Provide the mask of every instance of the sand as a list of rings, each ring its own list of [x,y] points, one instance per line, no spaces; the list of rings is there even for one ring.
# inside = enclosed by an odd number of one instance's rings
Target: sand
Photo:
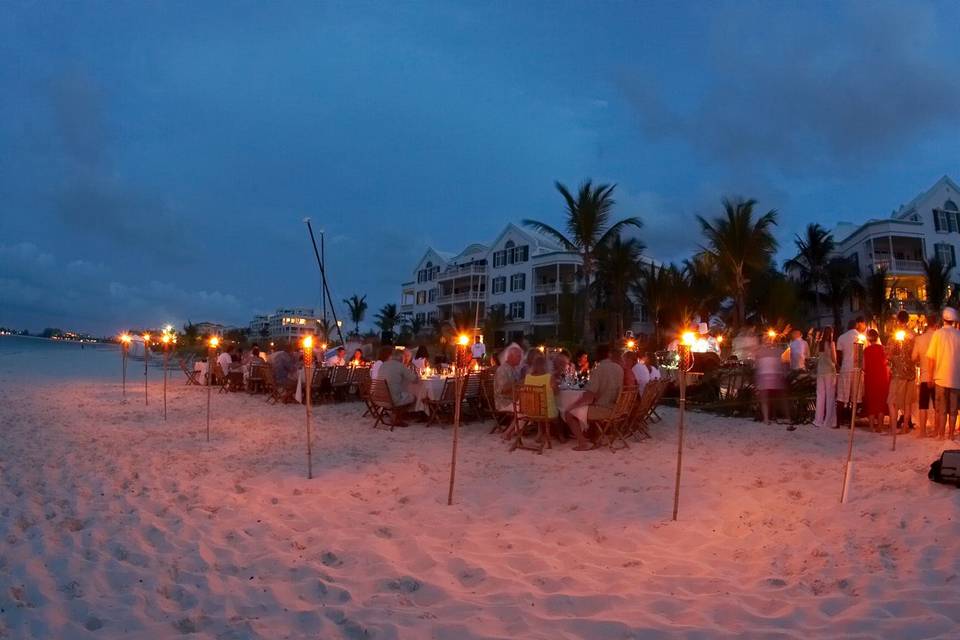
[[[676,441],[675,412],[667,408],[651,439],[620,452],[573,452],[567,444],[545,453],[512,452],[479,422],[463,428],[455,506],[445,505],[452,430],[419,426],[389,432],[372,430],[358,403],[321,406],[315,413],[314,480],[307,480],[303,407],[268,405],[259,397],[214,394],[212,441],[204,442],[205,389],[184,386],[179,372],[171,377],[168,421],[162,421],[158,371],[151,371],[151,405],[144,406],[141,387],[131,384],[124,402],[118,380],[34,375],[23,355],[0,359],[0,638],[38,638],[477,638],[957,638],[960,608],[960,490],[929,483],[925,474],[942,443],[901,437],[894,453],[888,437],[859,432],[850,502],[838,504],[847,432],[802,427],[797,432],[698,413],[690,417],[679,523],[670,521]],[[82,355],[106,372],[116,354]]]

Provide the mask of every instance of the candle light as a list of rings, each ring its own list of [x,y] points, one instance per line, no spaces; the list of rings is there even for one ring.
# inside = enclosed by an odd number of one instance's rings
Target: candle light
[[[897,341],[902,343],[905,340],[906,336],[906,332],[903,330],[897,330],[895,333],[895,338]]]
[[[636,344],[636,343],[633,339],[629,339],[626,343],[626,347],[631,350],[635,348]]]

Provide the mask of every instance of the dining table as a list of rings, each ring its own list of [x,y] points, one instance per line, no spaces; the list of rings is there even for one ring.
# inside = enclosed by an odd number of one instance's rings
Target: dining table
[[[440,376],[430,376],[413,383],[412,382],[408,390],[414,395],[415,399],[414,411],[421,411],[426,412],[427,408],[426,400],[437,401],[441,399],[446,377]]]
[[[556,394],[556,400],[558,411],[562,417],[573,404],[583,396],[585,390],[577,388],[567,388],[561,387]],[[587,424],[588,405],[584,404],[573,409],[570,413],[583,425]]]

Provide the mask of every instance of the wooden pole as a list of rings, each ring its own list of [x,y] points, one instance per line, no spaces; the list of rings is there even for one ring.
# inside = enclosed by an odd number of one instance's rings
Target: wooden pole
[[[841,505],[847,501],[849,487],[852,477],[852,455],[854,439],[857,402],[857,395],[859,392],[861,370],[855,363],[855,367],[852,373],[851,390],[851,415],[847,457],[844,471],[841,498]]]
[[[672,520],[676,522],[678,514],[681,475],[682,469],[682,455],[684,438],[686,394],[687,374],[682,360],[679,371],[680,393],[678,408],[679,412],[679,426],[676,475]]]
[[[168,357],[169,353],[167,344],[164,345],[163,370],[163,416],[165,421],[167,418],[167,371]]]
[[[208,391],[207,396],[206,429],[206,441],[210,442],[211,399],[213,382],[214,368],[215,348],[211,347],[208,348],[207,369],[207,375],[206,373]]]
[[[311,401],[312,369],[310,361],[311,359],[305,350],[304,354],[305,360],[305,380],[306,400],[305,404],[306,410],[306,426],[307,448],[308,475],[308,479],[312,479],[312,447],[311,424]]]
[[[149,351],[148,344],[148,340],[144,339],[144,382],[145,402],[145,406],[148,406],[148,357]]]
[[[122,357],[122,394],[125,399],[125,387],[127,366],[127,362],[128,350],[126,342],[121,343]]]
[[[455,396],[453,442],[452,450],[451,471],[448,495],[448,506],[452,505],[455,482],[459,429],[461,418],[462,386],[463,382],[462,377],[462,367],[461,367],[463,356],[462,351],[465,347],[459,343],[456,348],[455,375]]]

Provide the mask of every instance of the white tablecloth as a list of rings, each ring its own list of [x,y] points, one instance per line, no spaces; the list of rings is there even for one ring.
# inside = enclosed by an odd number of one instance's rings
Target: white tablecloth
[[[556,396],[557,407],[561,417],[565,414],[569,407],[583,395],[585,391],[575,389],[571,390],[567,389],[560,389]],[[587,421],[588,405],[583,405],[576,408],[571,412],[574,417],[576,417],[581,424],[586,425]]]
[[[416,398],[414,411],[426,411],[426,407],[425,400],[428,398],[433,401],[439,400],[442,395],[445,379],[437,376],[425,379],[411,385],[409,390]]]

